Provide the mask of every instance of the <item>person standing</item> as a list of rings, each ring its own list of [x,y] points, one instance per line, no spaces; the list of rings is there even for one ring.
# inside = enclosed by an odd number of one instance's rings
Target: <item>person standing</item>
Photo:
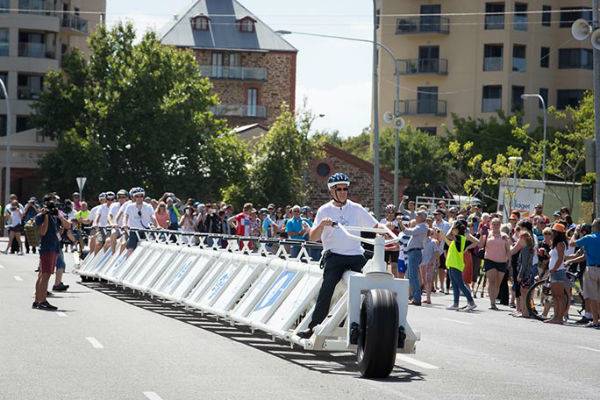
[[[295,204],[292,208],[292,218],[286,222],[285,230],[287,234],[290,239],[294,240],[305,241],[305,234],[309,232],[309,227],[307,223],[302,220],[301,215],[301,207]],[[291,252],[290,256],[293,258],[297,257],[300,252],[301,246],[297,244],[291,245]]]
[[[36,203],[36,199],[33,197],[29,199],[29,200],[24,209],[22,223],[23,226],[29,221],[34,219],[38,212],[38,209]],[[29,254],[30,250],[35,254],[36,252],[36,247],[30,246],[29,241],[26,234],[25,237],[25,249],[27,254]]]
[[[399,228],[405,235],[410,236],[408,243],[404,249],[404,253],[407,258],[408,263],[407,267],[412,299],[410,304],[417,306],[421,306],[421,285],[419,268],[422,260],[422,250],[428,234],[428,226],[426,222],[427,215],[427,211],[417,211],[415,218],[416,225],[412,228],[405,228],[403,224],[399,224]]]
[[[397,243],[392,243],[385,246],[384,258],[389,271],[396,277],[398,278],[398,264],[400,249],[400,243],[396,242]],[[398,226],[398,221],[396,217],[396,208],[394,204],[388,204],[385,209],[385,216],[379,223],[386,226],[397,235],[399,234],[400,230]]]
[[[504,276],[507,272],[508,264],[510,257],[510,238],[501,232],[501,222],[497,217],[491,220],[491,231],[486,236],[481,236],[479,246],[484,249],[484,261],[483,265],[488,284],[488,292],[490,303],[490,309],[494,310],[498,310],[496,303],[501,283]]]
[[[35,222],[38,227],[40,236],[39,267],[40,269],[36,283],[35,290],[35,299],[31,308],[50,311],[56,311],[58,308],[48,303],[47,298],[48,283],[57,263],[60,246],[59,229],[61,225],[66,230],[70,226],[69,222],[59,213],[54,201],[54,196],[49,194],[44,197],[44,206],[36,217]]]
[[[586,309],[592,313],[592,320],[585,326],[593,328],[600,328],[600,218],[596,218],[592,224],[592,233],[583,237],[576,241],[576,245],[583,249],[585,255],[586,269],[583,275],[583,286]]]
[[[552,295],[554,300],[553,303],[555,311],[553,318],[543,322],[555,324],[563,324],[563,319],[568,311],[569,305],[565,306],[566,301],[564,300],[567,295],[567,288],[570,284],[566,274],[566,267],[564,262],[565,252],[567,248],[566,227],[560,223],[555,223],[552,228],[552,248],[550,254],[549,269]]]
[[[323,268],[323,281],[310,322],[307,329],[296,334],[301,338],[310,338],[313,333],[313,329],[327,317],[335,287],[346,270],[361,272],[366,262],[363,249],[359,242],[346,237],[342,230],[335,228],[334,224],[349,226],[379,227],[379,223],[359,204],[348,199],[348,194],[350,183],[349,177],[343,173],[336,173],[328,179],[328,187],[331,200],[318,209],[314,223],[310,231],[310,240],[315,241],[321,240],[323,244],[323,254],[321,260]]]
[[[18,245],[18,255],[23,255],[21,239],[21,234],[23,230],[22,219],[23,219],[24,211],[22,207],[16,199],[11,201],[9,205],[6,209],[4,217],[5,221],[5,226],[8,226],[9,237],[6,250],[5,249],[4,254],[8,254],[9,250],[12,246],[13,240],[16,240]]]

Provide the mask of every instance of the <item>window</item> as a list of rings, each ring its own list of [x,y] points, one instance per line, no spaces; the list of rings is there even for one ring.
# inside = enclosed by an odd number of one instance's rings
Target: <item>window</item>
[[[565,89],[561,90],[557,90],[557,109],[562,110],[569,106],[573,107],[577,107],[584,96],[585,90],[581,89]]]
[[[257,104],[258,90],[255,88],[250,88],[247,92],[247,111],[246,115],[252,117],[258,116],[257,115]]]
[[[586,20],[591,23],[592,19],[592,10],[587,7],[562,7],[560,14],[560,21],[559,28],[570,28],[575,20],[582,18]]]
[[[515,72],[526,72],[526,46],[522,45],[513,45],[513,57],[512,70]]]
[[[223,77],[223,54],[221,53],[216,52],[211,54],[211,62],[212,68],[211,73],[211,77],[215,78],[219,78]]]
[[[549,68],[550,54],[550,48],[546,47],[541,47],[540,58],[540,67],[543,68]]]
[[[0,13],[8,13],[10,8],[10,0],[0,0]]]
[[[549,105],[549,101],[548,98],[549,92],[547,88],[540,88],[539,91],[540,96],[543,98],[546,105],[547,106]],[[541,101],[539,105],[541,109],[542,108],[542,104]]]
[[[483,87],[482,108],[482,112],[495,112],[502,109],[502,85],[490,85]]]
[[[486,11],[485,20],[485,29],[487,30],[504,29],[504,17],[505,7],[504,3],[486,3],[485,13]]]
[[[527,11],[527,3],[515,3],[514,26],[514,30],[521,31],[526,31],[527,29],[528,18]]]
[[[330,165],[324,162],[320,162],[316,167],[316,171],[317,175],[323,178],[325,178],[329,177],[331,173],[331,169]]]
[[[6,136],[6,132],[7,124],[6,115],[0,115],[0,137],[2,137]]]
[[[439,14],[441,14],[441,5],[421,5],[420,10],[420,18],[421,32],[440,32],[441,28],[441,17]],[[426,15],[428,14],[436,14],[438,15]]]
[[[229,53],[229,66],[232,67],[239,67],[241,64],[240,58],[240,54],[238,53]]]
[[[29,116],[19,115],[17,116],[16,127],[16,133],[17,133],[28,130],[33,128],[31,121],[31,117]]]
[[[18,74],[18,80],[17,95],[19,99],[23,99],[27,100],[34,99],[38,99],[43,89],[43,75]]]
[[[241,32],[254,32],[255,30],[255,24],[254,26],[255,21],[251,18],[249,17],[245,17],[240,20],[239,21],[239,28]]]
[[[0,56],[9,56],[9,30],[7,29],[0,29]]]
[[[196,16],[191,19],[192,29],[202,31],[208,31],[209,27],[209,18],[206,16],[201,16]]]
[[[437,114],[438,98],[438,87],[417,87],[417,114]]]
[[[503,45],[499,44],[485,44],[484,47],[484,60],[483,71],[501,71],[503,68]]]
[[[435,127],[418,127],[417,130],[421,131],[430,135],[435,136],[437,135],[437,128]]]
[[[521,86],[512,86],[511,101],[511,111],[514,112],[522,111],[523,107],[523,100],[521,97],[525,92],[525,87]]]
[[[547,6],[545,5],[543,6],[542,7],[542,26],[547,26],[547,27],[551,26],[551,20],[552,16],[551,11],[551,6]]]
[[[419,60],[418,71],[424,73],[439,73],[439,46],[419,46]]]
[[[559,49],[559,69],[593,69],[593,56],[592,49],[580,48],[573,48],[571,49]]]

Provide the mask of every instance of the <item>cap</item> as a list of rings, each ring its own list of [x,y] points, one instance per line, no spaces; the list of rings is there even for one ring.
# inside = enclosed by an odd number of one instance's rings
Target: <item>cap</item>
[[[422,218],[427,218],[428,214],[427,211],[421,210],[420,210],[416,212],[416,216],[418,216]]]
[[[552,226],[552,230],[555,231],[563,233],[566,233],[566,227],[562,224],[560,223],[556,223]]]
[[[80,193],[78,192],[73,192],[72,196],[80,196]]]
[[[267,208],[261,208],[259,211],[260,214],[267,214],[268,212]]]

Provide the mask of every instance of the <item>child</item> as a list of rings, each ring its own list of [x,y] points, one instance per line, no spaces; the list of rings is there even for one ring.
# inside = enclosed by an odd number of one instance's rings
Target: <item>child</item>
[[[433,281],[436,269],[436,262],[439,258],[439,243],[434,237],[434,230],[429,229],[428,236],[425,240],[422,252],[422,261],[420,267],[421,274],[424,283],[426,295],[426,299],[425,303],[431,304],[431,294],[433,286]]]

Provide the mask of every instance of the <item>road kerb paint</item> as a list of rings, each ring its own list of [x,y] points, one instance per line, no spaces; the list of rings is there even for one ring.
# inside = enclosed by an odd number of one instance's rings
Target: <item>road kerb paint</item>
[[[580,346],[575,346],[580,349],[587,350],[591,351],[598,352],[600,353],[600,349],[590,348],[592,347]]]
[[[14,276],[14,279],[17,281],[23,281],[23,279],[19,276]]]
[[[425,369],[438,369],[440,368],[436,366],[413,358],[405,355],[403,354],[397,354],[396,359],[402,361],[406,362]]]
[[[157,393],[153,392],[143,392],[143,395],[149,400],[163,400]]]
[[[95,338],[93,337],[86,337],[86,339],[93,347],[97,349],[101,349],[105,347]]]
[[[473,325],[469,322],[466,322],[458,320],[446,318],[442,318],[442,320],[443,320],[460,324],[465,325]]]

